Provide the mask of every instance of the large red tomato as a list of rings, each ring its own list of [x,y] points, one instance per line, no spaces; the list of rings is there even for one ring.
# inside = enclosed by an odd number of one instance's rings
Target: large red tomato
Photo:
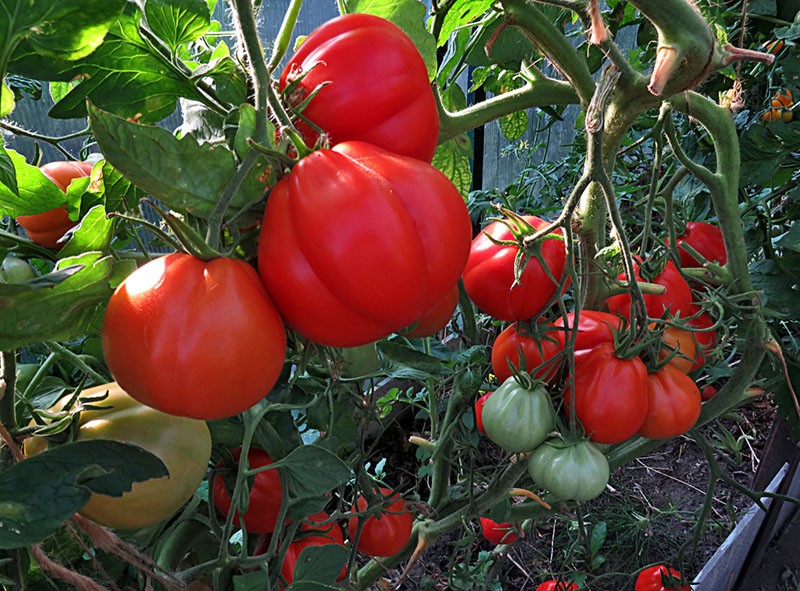
[[[635,591],[691,591],[691,587],[687,585],[682,585],[674,581],[671,583],[669,578],[680,580],[681,573],[673,568],[661,565],[651,567],[647,568],[640,572],[635,583]]]
[[[386,488],[380,488],[376,492],[392,500],[390,504],[382,510],[381,515],[369,517],[363,522],[358,539],[357,550],[366,555],[376,557],[386,557],[395,555],[402,550],[410,538],[414,517],[406,503],[402,498],[391,490]],[[358,532],[359,518],[354,516],[348,520],[348,532],[350,539],[354,540]],[[364,512],[368,507],[368,502],[363,496],[359,496],[356,504],[352,508],[354,512]]]
[[[526,330],[523,325],[511,324],[497,336],[492,346],[491,358],[492,370],[499,382],[502,383],[511,376],[511,365],[520,371],[523,365],[526,372],[531,374],[533,378],[548,383],[552,383],[558,375],[559,363],[552,362],[553,358],[564,348],[558,337],[558,331],[549,331],[544,327],[540,327],[540,334],[535,335]],[[532,371],[542,365],[536,372]]]
[[[638,432],[647,416],[648,403],[647,392],[647,368],[638,357],[623,360],[615,355],[614,344],[603,343],[595,347],[574,368],[574,390],[568,389],[563,397],[568,414],[573,400],[576,415],[591,440],[600,443],[612,444],[624,441]]]
[[[25,231],[31,241],[47,248],[56,249],[60,247],[59,241],[67,231],[76,226],[78,222],[70,220],[65,206],[61,206],[43,213],[17,217],[17,222]],[[41,172],[60,189],[66,193],[71,181],[76,178],[90,176],[93,167],[92,163],[73,161],[58,161],[46,164],[40,167]]]
[[[242,519],[244,525],[242,526],[238,510],[234,516],[234,523],[252,533],[270,533],[275,530],[282,502],[281,480],[277,469],[269,469],[256,474],[249,495],[249,503]],[[212,482],[214,506],[221,515],[226,516],[230,510],[232,504],[229,490],[224,477],[217,475]],[[273,461],[265,451],[255,448],[250,448],[247,455],[248,465],[250,469],[258,468],[271,465]],[[241,457],[241,447],[231,450],[232,459],[238,463]]]
[[[413,325],[410,329],[401,331],[401,335],[419,338],[433,336],[444,329],[448,324],[453,316],[459,300],[459,288],[456,284],[438,303]]]
[[[393,152],[430,162],[438,142],[439,116],[425,64],[412,40],[396,25],[380,17],[367,14],[348,14],[331,20],[315,30],[305,39],[297,52],[290,58],[281,75],[280,87],[283,91],[289,83],[294,85],[289,94],[289,102],[297,107],[317,92],[303,108],[301,115],[326,133],[332,144],[355,140],[371,143]],[[311,126],[301,120],[296,125],[308,143],[313,144],[319,135]]]
[[[414,323],[431,310],[456,285],[467,260],[471,236],[471,224],[463,198],[446,176],[422,161],[393,154],[364,142],[345,142],[329,150],[319,150],[302,159],[272,190],[265,210],[258,250],[258,266],[266,287],[289,326],[308,339],[328,346],[351,347],[373,342]]]
[[[144,404],[170,414],[202,419],[216,419],[231,416],[248,409],[268,394],[278,379],[285,359],[286,337],[283,322],[253,268],[244,261],[226,258],[204,261],[186,254],[172,253],[149,262],[127,277],[111,297],[102,324],[102,343],[105,359],[114,378],[129,395]]]
[[[537,255],[528,258],[518,284],[515,280],[514,266],[519,250],[518,246],[498,244],[494,241],[513,241],[514,237],[508,226],[500,221],[493,221],[472,242],[468,261],[463,275],[464,285],[468,295],[480,310],[497,319],[508,321],[528,320],[540,314],[555,292],[565,269],[566,253],[563,241],[556,238],[546,238],[537,247],[547,271]],[[549,223],[534,216],[522,216],[535,230],[543,227]],[[557,229],[556,234],[562,233]],[[513,224],[511,220],[505,222]]]
[[[606,312],[591,310],[581,310],[578,316],[577,327],[575,323],[575,312],[568,313],[565,318],[560,316],[554,320],[553,325],[561,329],[553,333],[560,339],[563,347],[572,337],[573,330],[577,333],[574,338],[574,350],[577,352],[590,350],[603,342],[614,343],[616,333],[622,329],[625,321],[621,316]]]
[[[661,318],[666,311],[672,316],[680,314],[681,317],[688,317],[693,306],[691,289],[675,264],[671,260],[666,262],[663,270],[651,278],[643,278],[640,272],[640,266],[638,262],[634,262],[636,280],[645,281],[666,287],[665,294],[643,294],[648,316],[654,318]],[[628,292],[608,298],[606,302],[610,312],[626,317],[630,315],[631,303],[631,297]],[[622,280],[626,280],[626,276],[623,272],[617,277]]]
[[[681,247],[686,243],[711,263],[715,262],[721,265],[725,265],[727,261],[727,255],[721,230],[716,226],[706,222],[688,222],[684,233],[676,240],[680,257],[680,264],[682,268],[702,267],[701,263]]]
[[[639,430],[641,436],[651,439],[665,439],[675,437],[685,433],[695,425],[700,414],[702,401],[699,389],[693,380],[679,369],[668,363],[656,372],[649,374],[647,384],[648,412],[644,422]]]

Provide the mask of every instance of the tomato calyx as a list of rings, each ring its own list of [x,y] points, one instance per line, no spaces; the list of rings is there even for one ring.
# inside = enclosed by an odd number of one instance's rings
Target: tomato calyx
[[[149,199],[142,200],[149,204],[163,220],[173,232],[179,243],[182,251],[204,261],[208,261],[222,256],[219,252],[207,244],[205,239],[193,228],[188,223],[183,217],[175,212],[165,210]]]

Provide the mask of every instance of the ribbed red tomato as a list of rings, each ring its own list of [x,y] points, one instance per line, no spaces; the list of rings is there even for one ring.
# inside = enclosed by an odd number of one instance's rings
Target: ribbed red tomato
[[[514,524],[506,522],[498,523],[486,517],[479,517],[481,529],[481,533],[486,540],[495,545],[506,544],[510,544],[519,539],[518,529]]]
[[[277,469],[269,469],[256,474],[249,496],[249,503],[246,511],[241,521],[238,511],[234,514],[234,523],[252,533],[271,533],[275,530],[282,502],[281,480]],[[228,515],[232,504],[229,489],[223,476],[217,474],[212,483],[214,504],[217,511],[224,516]],[[247,455],[249,469],[258,468],[271,465],[273,461],[265,451],[255,448],[250,448]],[[231,449],[231,455],[234,461],[238,463],[241,457],[241,448]]]
[[[682,268],[702,267],[702,264],[681,247],[686,243],[710,262],[725,265],[727,261],[727,255],[721,230],[715,225],[705,222],[688,222],[683,234],[676,240],[680,257],[680,264]]]
[[[22,216],[18,216],[16,220],[25,231],[31,241],[47,248],[56,249],[61,246],[58,242],[66,232],[78,224],[78,221],[69,220],[66,205],[42,213]],[[73,179],[89,176],[93,167],[92,163],[75,161],[58,161],[43,165],[40,169],[42,173],[65,193]]]
[[[219,419],[243,412],[265,397],[276,383],[284,364],[286,339],[283,322],[254,269],[242,260],[220,258],[207,261],[182,253],[173,253],[151,261],[129,275],[116,290],[109,301],[103,321],[101,338],[105,359],[114,378],[129,395],[144,404],[170,414],[201,419]]]
[[[688,316],[693,306],[691,289],[675,264],[671,260],[666,262],[662,270],[651,278],[642,278],[639,261],[634,263],[636,280],[645,281],[666,287],[665,294],[643,294],[648,316],[652,318],[660,318],[668,311],[671,316],[679,315],[684,318]],[[610,312],[626,317],[630,316],[631,298],[629,292],[609,297],[606,303]],[[625,280],[627,276],[623,273],[617,277],[621,280]]]
[[[468,295],[480,310],[495,318],[506,321],[530,320],[540,314],[555,292],[562,277],[566,261],[566,253],[563,240],[556,238],[548,238],[540,242],[535,248],[539,249],[539,255],[528,258],[518,283],[515,277],[514,266],[520,250],[516,245],[501,245],[494,241],[513,241],[514,237],[508,226],[500,221],[493,221],[472,242],[468,261],[463,275],[464,285]],[[546,226],[548,222],[534,216],[522,216],[535,230]],[[513,221],[508,219],[504,222],[517,226]],[[554,234],[562,234],[557,229]]]
[[[371,14],[348,14],[330,20],[309,34],[295,54],[290,57],[280,77],[281,90],[294,83],[288,100],[297,107],[317,92],[303,108],[302,116],[323,130],[333,145],[345,141],[365,141],[396,153],[430,162],[438,142],[439,117],[426,66],[415,45],[401,29],[389,21]],[[316,141],[318,133],[301,119],[296,125],[310,145]]]
[[[563,348],[558,336],[558,331],[548,330],[546,326],[538,326],[538,333],[532,333],[526,330],[526,325],[519,325],[515,323],[510,325],[496,337],[492,346],[491,359],[492,369],[498,381],[502,383],[512,375],[511,365],[519,371],[524,366],[524,370],[534,378],[551,384],[558,375],[560,364],[555,362],[554,358]],[[538,366],[542,367],[534,372]]]
[[[301,554],[306,548],[331,544],[344,545],[344,539],[342,530],[339,524],[335,522],[323,523],[330,521],[330,516],[323,511],[306,517],[306,521],[313,523],[302,523],[299,530],[299,537],[290,543],[283,560],[281,567],[281,576],[287,584],[291,584],[294,577],[294,571]],[[346,566],[345,565],[336,580],[342,580],[346,574]]]
[[[404,548],[410,538],[413,525],[414,517],[404,499],[388,488],[380,488],[375,492],[393,501],[383,509],[380,515],[366,518],[361,528],[357,546],[358,551],[369,556],[378,557],[386,557],[395,555]],[[350,539],[354,540],[358,532],[359,518],[354,516],[348,520],[348,532]],[[368,502],[363,496],[359,496],[356,505],[351,509],[355,512],[364,512],[368,507]]]
[[[647,370],[643,362],[637,357],[622,359],[616,356],[613,344],[603,343],[595,347],[574,368],[574,390],[568,389],[564,395],[565,407],[568,414],[573,400],[576,415],[590,439],[598,443],[614,444],[624,441],[637,433],[641,427],[647,415],[648,402],[647,395]]]
[[[665,439],[675,437],[685,433],[695,425],[700,414],[702,401],[699,389],[693,380],[679,369],[672,365],[668,364],[657,371],[648,375],[647,382],[647,390],[648,406],[647,415],[639,431],[641,436],[651,439]]]
[[[439,302],[420,319],[419,319],[411,329],[401,331],[401,335],[417,338],[433,336],[446,328],[452,318],[458,304],[459,296],[459,288],[456,284]]]
[[[345,142],[329,150],[319,150],[299,161],[271,192],[265,210],[258,248],[258,266],[265,284],[287,324],[298,333],[317,343],[339,347],[352,347],[372,342],[414,323],[431,310],[456,285],[467,260],[472,232],[470,219],[463,198],[449,179],[430,165],[416,159],[400,156],[362,142]]]
[[[671,577],[679,581],[681,576],[680,572],[672,568],[661,565],[651,567],[647,568],[640,572],[635,583],[635,591],[691,591],[691,587],[687,585],[674,584],[670,584],[669,579]]]
[[[622,329],[625,321],[620,315],[594,310],[581,310],[578,316],[578,323],[575,327],[575,312],[569,312],[566,317],[560,316],[554,320],[553,325],[559,328],[554,334],[560,339],[563,347],[572,336],[572,331],[576,332],[574,339],[574,350],[577,352],[590,350],[601,343],[614,343],[616,333]]]

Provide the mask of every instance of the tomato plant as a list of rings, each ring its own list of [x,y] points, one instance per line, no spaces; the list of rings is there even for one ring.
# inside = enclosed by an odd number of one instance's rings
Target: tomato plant
[[[471,227],[464,201],[452,183],[440,172],[420,160],[399,156],[362,142],[345,142],[303,158],[273,189],[264,214],[258,249],[258,266],[265,284],[287,324],[297,332],[319,344],[348,347],[374,341],[418,321],[456,285],[468,257]]]
[[[174,515],[194,493],[206,473],[211,453],[211,435],[205,422],[166,414],[137,402],[115,383],[109,383],[82,390],[77,400],[81,410],[77,420],[77,440],[106,439],[134,444],[154,454],[163,461],[169,472],[169,477],[135,483],[132,489],[119,498],[95,493],[81,511],[82,515],[104,526],[122,529],[142,528],[159,523]],[[49,446],[46,437],[37,436],[25,440],[25,454],[29,456],[39,453]],[[66,397],[48,411],[53,414],[63,411],[70,397]]]
[[[234,514],[234,523],[253,533],[271,533],[277,528],[277,521],[283,499],[280,476],[278,470],[273,468],[258,472],[249,491],[249,501],[244,515],[240,517],[238,509]],[[234,472],[228,471],[228,478],[218,473],[212,481],[214,507],[221,515],[226,516],[230,512],[232,505],[231,495]],[[273,465],[272,458],[263,450],[256,448],[250,448],[247,455],[247,462],[250,470]],[[241,459],[241,448],[235,448],[229,452],[234,463],[230,468],[237,467]],[[217,467],[222,468],[225,464],[219,463]]]
[[[567,415],[573,403],[577,418],[592,441],[600,443],[620,443],[637,433],[647,416],[647,369],[639,357],[624,359],[617,356],[613,344],[603,343],[597,346],[576,365],[573,377],[575,389],[567,389],[564,396]]]
[[[520,246],[500,242],[515,241],[514,233],[526,232],[523,223],[530,226],[529,232],[544,228],[548,222],[535,216],[522,216],[517,220],[506,219],[492,222],[472,241],[468,261],[463,274],[464,285],[468,295],[480,310],[499,320],[510,321],[530,320],[541,313],[557,289],[565,267],[566,255],[563,240],[557,237],[549,237],[532,247],[530,252],[525,252],[524,265],[518,281],[515,275],[515,265],[520,255]],[[562,234],[560,229],[553,234]]]
[[[699,389],[692,379],[675,366],[668,364],[647,376],[647,415],[638,433],[649,439],[663,439],[675,437],[687,432],[696,423],[701,411],[701,398]]]
[[[532,479],[559,499],[566,500],[588,501],[600,495],[604,490],[609,478],[609,466],[606,457],[592,442],[586,440],[574,443],[567,443],[551,440],[544,443],[534,450],[528,459],[527,467]]]
[[[539,382],[528,386],[524,385],[515,377],[508,377],[484,402],[482,413],[482,423],[488,438],[508,452],[523,452],[532,450],[542,443],[555,426],[555,413],[547,390]]]
[[[497,335],[493,343],[491,357],[492,370],[498,381],[502,383],[512,375],[512,371],[525,371],[531,374],[534,379],[552,383],[557,378],[559,371],[559,364],[555,358],[564,347],[556,335],[557,331],[549,331],[544,327],[535,328],[533,334],[528,332],[527,326],[515,324],[510,325]]]
[[[683,585],[679,584],[681,573],[673,568],[661,565],[656,565],[645,569],[640,572],[636,580],[635,587],[635,591],[691,591],[691,587],[687,585]],[[670,581],[674,577],[675,581]]]
[[[702,266],[700,261],[696,260],[689,252],[684,249],[682,245],[688,245],[710,262],[724,265],[727,261],[727,255],[721,230],[715,225],[705,222],[688,222],[683,234],[677,238],[678,251],[680,256],[680,264],[682,268],[689,268]]]
[[[313,126],[320,128],[332,144],[355,140],[367,142],[399,154],[430,162],[438,141],[439,117],[426,66],[415,45],[401,29],[390,21],[373,15],[353,13],[341,16],[328,21],[308,35],[296,53],[290,57],[280,77],[280,89],[288,91],[290,103],[302,110],[297,126],[309,144],[313,144],[319,136]]]
[[[66,206],[63,206],[38,214],[18,216],[17,221],[32,241],[47,248],[56,249],[60,247],[60,240],[68,230],[76,226],[78,222],[69,218]],[[42,173],[65,193],[73,179],[90,176],[93,166],[90,162],[68,161],[57,161],[43,165],[40,169]]]
[[[141,402],[170,414],[207,419],[228,417],[248,409],[267,395],[276,382],[283,367],[286,343],[283,323],[251,266],[240,260],[222,258],[206,261],[184,254],[174,253],[153,260],[129,275],[112,295],[103,318],[102,333],[103,354],[113,376],[128,393]]]
[[[358,551],[368,556],[381,557],[393,556],[402,550],[410,538],[413,524],[414,516],[405,500],[390,489],[381,487],[375,492],[391,502],[386,506],[381,508],[381,514],[367,517],[363,520],[356,516],[351,517],[348,521],[348,533],[351,540],[358,539],[356,546]],[[353,512],[364,512],[369,506],[367,499],[360,495],[352,508]]]
[[[537,586],[536,591],[578,591],[579,587],[574,583],[552,579],[541,583]]]
[[[514,524],[506,522],[499,523],[494,521],[487,517],[479,517],[482,536],[491,543],[495,545],[506,544],[510,544],[519,539],[518,531]]]
[[[668,313],[673,316],[680,314],[681,318],[688,316],[693,305],[693,298],[690,287],[678,268],[672,261],[668,260],[658,272],[654,273],[652,277],[642,277],[641,272],[641,266],[638,262],[634,262],[635,276],[637,281],[645,280],[657,285],[662,286],[667,290],[662,294],[643,294],[648,317],[659,318]],[[623,293],[609,297],[606,303],[610,312],[625,316],[630,315],[631,299],[630,293]],[[617,277],[621,280],[625,280],[627,276],[623,273]]]

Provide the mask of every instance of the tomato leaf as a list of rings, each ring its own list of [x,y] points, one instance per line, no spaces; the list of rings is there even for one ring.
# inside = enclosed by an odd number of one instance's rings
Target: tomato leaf
[[[128,209],[135,209],[141,200],[148,195],[127,179],[107,161],[103,163],[102,174],[102,192],[105,198],[106,208],[109,211],[118,211]],[[90,186],[90,191],[95,191],[96,189]]]
[[[88,253],[80,257],[73,257],[60,260],[54,271],[26,284],[0,284],[0,350],[10,350],[24,347],[47,340],[69,340],[84,335],[91,324],[97,308],[107,301],[112,292],[109,282],[114,260],[110,257],[101,257],[101,253]]]
[[[110,245],[113,234],[114,221],[107,218],[105,209],[99,205],[92,208],[83,218],[71,237],[58,253],[58,258],[65,258],[92,251],[106,252]]]
[[[349,556],[349,550],[338,544],[327,544],[319,546],[310,546],[303,549],[298,558],[293,575],[296,582],[305,581],[323,584],[334,584]]]
[[[437,45],[439,47],[444,46],[447,42],[451,34],[457,29],[477,20],[494,4],[494,0],[456,0],[447,11],[439,34]]]
[[[6,184],[0,184],[0,214],[15,217],[22,215],[30,215],[45,212],[65,204],[66,200],[65,194],[61,190],[45,177],[37,167],[29,165],[23,156],[13,150],[8,150],[6,153],[13,165],[18,189],[18,194],[10,189]]]
[[[346,0],[344,3],[347,13],[367,13],[380,16],[392,22],[402,29],[411,39],[415,44],[425,63],[429,74],[429,79],[433,80],[437,72],[436,41],[432,35],[425,27],[425,19],[426,9],[425,5],[417,0]]]
[[[470,163],[470,158],[472,151],[471,142],[465,133],[438,145],[431,164],[448,177],[460,192],[465,199],[472,187],[472,171]]]
[[[2,144],[2,139],[0,139],[0,200],[4,191],[11,196],[11,199],[19,197],[19,192],[14,164],[10,156]]]
[[[316,445],[303,445],[295,449],[284,458],[274,464],[281,467],[281,478],[285,479],[289,490],[294,498],[318,497],[349,481],[352,476],[351,470],[340,458],[330,451]]]
[[[425,379],[435,376],[441,376],[444,372],[444,363],[439,359],[395,342],[386,340],[378,342],[377,346],[381,354],[393,364],[391,373],[392,377],[414,379]]]
[[[264,572],[258,571],[244,574],[233,577],[233,591],[262,591],[265,587],[265,576]]]
[[[174,52],[180,45],[197,40],[207,31],[210,25],[210,15],[209,8],[204,0],[149,0],[145,5],[145,13],[148,25],[170,48]]]
[[[162,461],[152,454],[136,446],[109,440],[88,440],[66,444],[28,458],[12,466],[0,474],[0,498],[4,499],[0,507],[0,548],[6,549],[23,547],[43,540],[86,504],[92,492],[116,496],[130,490],[133,483],[169,475]]]
[[[0,118],[8,116],[13,110],[15,106],[15,101],[13,92],[4,83],[0,82]]]
[[[498,119],[498,124],[503,135],[510,141],[515,141],[521,138],[524,134],[528,127],[529,118],[526,111],[516,111],[516,112]]]
[[[127,178],[141,189],[162,201],[167,207],[201,217],[209,216],[237,170],[233,153],[227,147],[200,144],[190,135],[179,140],[163,127],[136,124],[91,106],[90,122],[97,141],[106,159]],[[240,185],[231,202],[231,208],[237,209],[260,199],[266,187],[257,177],[264,171],[257,165]]]

